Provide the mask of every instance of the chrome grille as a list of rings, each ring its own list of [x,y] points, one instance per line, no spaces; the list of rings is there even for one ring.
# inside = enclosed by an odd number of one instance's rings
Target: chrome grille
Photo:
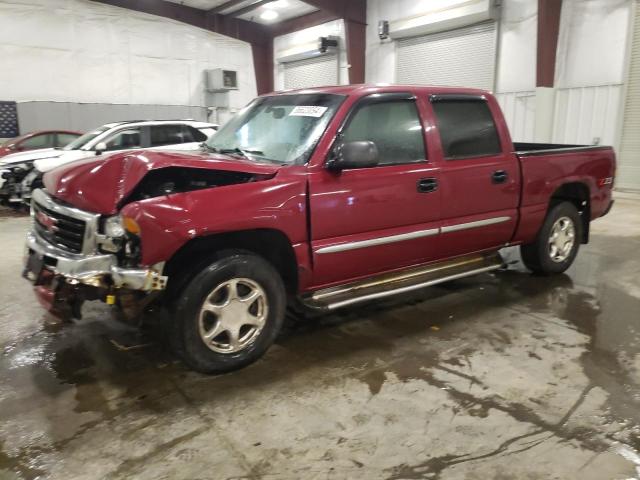
[[[52,245],[70,252],[88,254],[94,253],[96,246],[95,241],[99,215],[83,211],[60,203],[48,195],[43,190],[37,189],[33,191],[32,206],[33,229],[35,234]]]
[[[81,253],[82,249],[86,226],[86,222],[56,212],[34,202],[34,225],[37,233],[43,238],[55,245],[76,253]]]

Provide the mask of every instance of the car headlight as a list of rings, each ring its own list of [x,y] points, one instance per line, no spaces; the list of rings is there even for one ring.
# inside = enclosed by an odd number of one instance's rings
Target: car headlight
[[[121,216],[118,215],[107,218],[105,221],[105,233],[107,237],[114,238],[122,238],[125,234],[125,229],[122,220]]]

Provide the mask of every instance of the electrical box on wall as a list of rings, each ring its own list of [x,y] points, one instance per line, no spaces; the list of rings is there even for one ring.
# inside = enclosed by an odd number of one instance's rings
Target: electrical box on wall
[[[205,71],[206,81],[206,88],[208,92],[225,92],[231,90],[238,90],[238,83],[237,72],[232,70],[216,69]]]

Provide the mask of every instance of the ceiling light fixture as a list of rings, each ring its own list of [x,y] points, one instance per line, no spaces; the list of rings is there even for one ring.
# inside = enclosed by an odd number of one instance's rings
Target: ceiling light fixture
[[[260,16],[261,19],[267,21],[272,21],[277,19],[279,15],[276,11],[268,9],[263,11]]]

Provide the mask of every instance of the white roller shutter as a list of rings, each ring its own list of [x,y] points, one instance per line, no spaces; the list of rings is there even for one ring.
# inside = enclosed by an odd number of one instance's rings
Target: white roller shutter
[[[338,55],[325,55],[320,57],[290,62],[284,64],[284,84],[286,89],[290,89],[307,88],[319,86],[338,85]]]
[[[496,58],[496,21],[477,25],[418,37],[402,39],[397,42],[396,81],[402,84],[415,84],[472,87],[493,90]]]
[[[636,0],[633,39],[630,63],[623,124],[622,138],[619,155],[619,164],[616,179],[616,187],[640,190],[640,1]]]

